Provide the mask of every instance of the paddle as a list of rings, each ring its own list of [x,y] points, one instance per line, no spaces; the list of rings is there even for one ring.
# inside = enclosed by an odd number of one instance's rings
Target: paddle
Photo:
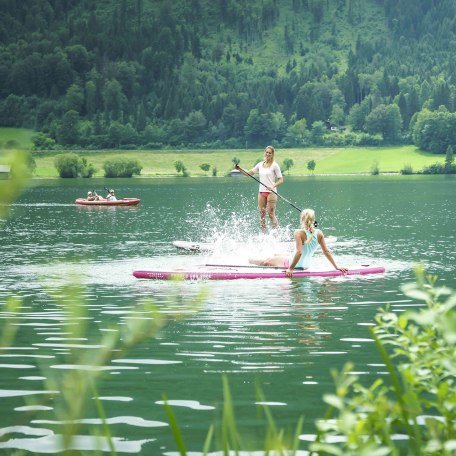
[[[265,185],[263,183],[245,170],[241,168],[237,163],[234,167],[238,170],[243,174],[252,178],[259,183],[263,185]],[[283,200],[301,213],[303,209],[301,209],[296,206],[291,202],[282,196],[272,189],[268,189],[275,194]]]
[[[272,269],[276,269],[283,270],[287,269],[286,267],[282,266],[283,267],[277,266],[272,266],[250,265],[241,265],[219,264],[206,264],[203,266],[210,267],[224,267],[231,268],[229,267],[236,268],[253,268]],[[361,264],[362,267],[368,267],[371,265],[369,264]],[[300,268],[295,268],[296,271],[303,270]]]
[[[271,269],[275,269],[284,270],[288,268],[277,266],[271,266],[251,265],[240,265],[220,264],[206,264],[203,266],[210,267],[222,267],[231,268],[254,268]]]

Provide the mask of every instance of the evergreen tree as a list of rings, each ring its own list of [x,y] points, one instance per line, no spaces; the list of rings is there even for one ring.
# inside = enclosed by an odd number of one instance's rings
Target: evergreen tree
[[[72,84],[68,89],[65,98],[65,109],[68,111],[72,110],[76,111],[81,114],[83,113],[84,99],[84,94],[80,86],[76,84]]]
[[[147,122],[144,105],[145,104],[141,103],[138,106],[136,116],[136,131],[141,132],[145,129]]]
[[[207,3],[200,0],[165,2],[117,0],[113,2],[46,0],[22,2],[3,1],[0,22],[0,119],[2,125],[35,126],[58,138],[64,114],[69,111],[77,111],[82,125],[78,135],[81,145],[93,140],[101,147],[111,122],[129,123],[142,132],[137,141],[145,141],[145,128],[150,118],[160,131],[157,143],[185,145],[202,141],[232,144],[259,143],[272,138],[280,138],[288,144],[308,142],[308,133],[299,137],[288,126],[305,117],[310,125],[329,118],[334,125],[343,123],[348,112],[348,122],[355,131],[385,131],[380,127],[379,110],[366,121],[370,111],[396,103],[403,121],[404,137],[413,130],[422,107],[436,112],[443,105],[450,113],[455,110],[456,78],[451,43],[456,42],[456,31],[451,22],[456,12],[455,1],[432,2],[425,0],[365,0],[292,0],[287,4],[273,0],[245,2],[222,0]],[[445,152],[449,140],[440,135],[425,133],[434,150]],[[431,131],[446,121],[433,118]],[[395,131],[387,141],[399,141],[403,138]],[[126,129],[124,137],[136,137]],[[354,139],[347,134],[342,140]]]
[[[91,80],[86,82],[85,87],[85,110],[90,118],[96,113],[97,109],[97,91],[95,83]]]
[[[125,99],[120,83],[115,79],[111,79],[113,80],[108,81],[103,91],[103,99],[105,111],[114,121],[120,119]]]
[[[57,133],[57,138],[58,142],[62,144],[69,145],[78,144],[80,136],[79,123],[80,120],[78,111],[72,110],[68,110],[64,115],[60,123]]]

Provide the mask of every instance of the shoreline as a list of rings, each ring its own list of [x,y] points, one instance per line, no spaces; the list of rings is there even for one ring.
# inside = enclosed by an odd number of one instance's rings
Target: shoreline
[[[90,178],[84,178],[80,177],[76,178],[62,178],[58,176],[34,176],[30,177],[30,180],[50,179],[70,181],[74,179],[84,179],[88,181],[95,179],[164,179],[168,178],[171,179],[178,178],[183,179],[206,178],[210,179],[231,178],[237,179],[244,176],[234,176],[226,175],[216,176],[194,175],[184,176],[176,174],[172,175],[167,174],[159,175],[145,174],[147,175],[133,176],[131,178],[117,177],[93,176]],[[401,172],[381,172],[377,175],[373,175],[370,173],[363,173],[326,173],[304,174],[296,174],[284,175],[284,178],[290,178],[303,177],[307,178],[320,177],[333,177],[354,176],[352,177],[361,176],[402,176]],[[422,174],[411,174],[414,175],[424,175]]]
[[[284,177],[307,177],[362,176],[373,175],[372,170],[379,170],[381,176],[396,175],[407,167],[416,173],[436,163],[443,163],[444,156],[421,151],[412,145],[403,145],[399,146],[329,148],[321,147],[280,149],[277,153],[276,162],[281,166]],[[178,149],[156,150],[126,150],[110,149],[108,150],[72,150],[76,155],[87,160],[97,171],[94,177],[102,177],[104,165],[108,160],[121,157],[130,160],[137,160],[142,167],[141,178],[170,178],[177,177],[176,165],[180,160],[190,177],[226,177],[233,169],[234,158],[246,169],[261,160],[262,151],[258,149],[203,150],[193,149],[184,150]],[[32,155],[36,162],[36,176],[40,178],[53,178],[59,176],[55,167],[55,157],[71,151],[63,150],[32,151]],[[312,172],[307,165],[313,160],[316,164],[316,169]],[[284,166],[285,159],[293,162],[290,169]],[[203,171],[202,165],[209,166],[208,171]],[[217,175],[213,176],[214,171]]]

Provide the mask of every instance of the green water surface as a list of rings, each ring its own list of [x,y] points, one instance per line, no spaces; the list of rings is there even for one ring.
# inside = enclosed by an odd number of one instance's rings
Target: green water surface
[[[456,179],[449,177],[363,177],[286,179],[281,194],[298,206],[315,208],[320,229],[339,240],[331,247],[338,263],[351,268],[364,264],[387,267],[385,275],[323,279],[168,282],[137,280],[131,274],[137,269],[184,268],[206,263],[246,264],[249,257],[272,250],[276,238],[288,239],[298,222],[299,212],[281,200],[278,205],[280,232],[260,242],[256,202],[257,184],[246,178],[157,179],[36,181],[10,209],[8,220],[0,226],[0,320],[8,317],[3,307],[9,295],[23,298],[23,316],[14,346],[0,351],[0,431],[4,434],[0,449],[23,449],[40,453],[56,453],[61,425],[51,410],[38,411],[27,424],[25,416],[32,398],[39,402],[47,372],[61,372],[75,367],[64,363],[69,343],[86,349],[113,324],[125,325],[125,316],[145,299],[153,299],[164,312],[179,312],[204,286],[208,294],[198,311],[181,320],[170,322],[159,335],[110,365],[100,381],[99,391],[119,453],[175,454],[176,448],[161,402],[164,391],[173,406],[188,449],[201,452],[208,427],[221,416],[223,373],[227,375],[232,389],[238,422],[243,432],[251,436],[256,429],[255,384],[260,384],[279,426],[291,428],[302,414],[305,419],[302,448],[306,448],[306,435],[314,432],[313,421],[325,413],[322,395],[333,390],[330,370],[353,360],[357,374],[366,383],[385,372],[366,329],[373,321],[376,309],[390,304],[395,313],[421,305],[406,298],[398,287],[413,278],[412,266],[420,261],[446,285],[455,288],[455,203]],[[66,336],[67,314],[48,297],[70,281],[81,283],[90,324],[90,340],[68,340]],[[141,205],[133,208],[95,208],[74,206],[73,201],[87,192],[89,186],[101,192],[104,186],[114,187],[119,196],[141,197]],[[171,245],[173,240],[216,241],[216,249],[213,253],[184,254]],[[87,421],[75,447],[82,450],[94,449],[94,421]],[[316,266],[331,268],[318,253],[314,260]],[[86,419],[98,418],[93,406],[86,410]]]

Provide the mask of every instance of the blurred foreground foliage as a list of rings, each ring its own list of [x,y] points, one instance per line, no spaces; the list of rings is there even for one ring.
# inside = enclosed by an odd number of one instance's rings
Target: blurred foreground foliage
[[[397,455],[401,454],[428,455],[454,455],[456,451],[456,349],[456,293],[447,287],[436,285],[436,276],[427,276],[421,267],[416,267],[416,282],[403,285],[402,290],[407,297],[425,303],[422,307],[399,314],[388,309],[380,309],[376,316],[376,326],[369,328],[388,375],[377,379],[368,387],[361,386],[356,376],[350,373],[352,366],[348,364],[340,374],[333,373],[336,385],[335,394],[325,396],[325,400],[330,406],[326,417],[317,423],[319,429],[318,442],[310,446],[313,451],[335,455]]]
[[[19,151],[7,152],[0,150],[0,164],[7,164],[11,170],[7,177],[7,180],[0,180],[0,224],[6,215],[11,204],[17,199],[28,184],[28,179],[36,166],[30,152]]]

